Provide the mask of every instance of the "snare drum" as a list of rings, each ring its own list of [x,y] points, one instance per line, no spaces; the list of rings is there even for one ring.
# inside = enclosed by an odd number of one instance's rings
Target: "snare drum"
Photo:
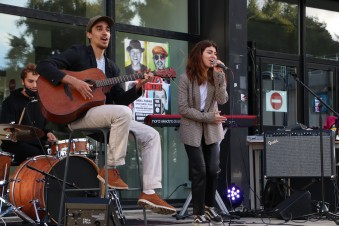
[[[86,138],[79,138],[77,139],[73,139],[71,144],[70,147],[70,155],[83,155],[85,156],[90,154],[93,148],[92,146]],[[66,140],[62,140],[58,141],[54,144],[53,144],[49,150],[49,154],[54,155],[55,155],[59,158],[67,156],[67,152],[69,144],[69,140],[67,138]]]

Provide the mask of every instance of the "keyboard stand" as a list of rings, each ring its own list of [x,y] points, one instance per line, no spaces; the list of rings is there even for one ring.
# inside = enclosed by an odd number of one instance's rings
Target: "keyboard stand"
[[[188,216],[187,211],[187,209],[192,199],[192,193],[191,191],[187,198],[184,204],[182,209],[179,214],[176,214],[176,218],[177,220],[184,219]],[[216,201],[219,206],[220,210],[222,211],[222,215],[230,215],[229,212],[226,207],[223,201],[218,192],[219,191],[216,191],[215,198]]]

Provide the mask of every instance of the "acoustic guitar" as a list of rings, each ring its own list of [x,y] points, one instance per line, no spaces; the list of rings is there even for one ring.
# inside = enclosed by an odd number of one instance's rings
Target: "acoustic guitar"
[[[62,70],[69,75],[93,85],[92,90],[93,98],[89,100],[85,100],[78,91],[68,84],[61,84],[57,86],[54,85],[45,78],[41,76],[39,77],[37,86],[41,109],[43,114],[46,119],[52,122],[63,124],[71,122],[82,116],[87,110],[93,107],[105,104],[106,99],[105,92],[109,91],[110,87],[116,84],[143,78],[144,74],[134,74],[110,78],[106,78],[105,74],[99,68],[93,68],[78,72]],[[176,71],[172,68],[165,68],[167,69],[153,71],[154,75],[163,78],[176,78]]]

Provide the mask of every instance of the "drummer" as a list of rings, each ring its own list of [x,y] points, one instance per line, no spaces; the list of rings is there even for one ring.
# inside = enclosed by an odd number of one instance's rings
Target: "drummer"
[[[30,157],[47,154],[45,148],[46,141],[50,142],[54,142],[58,139],[51,131],[46,129],[47,122],[42,114],[37,97],[37,81],[40,75],[35,71],[36,65],[34,64],[29,64],[21,71],[22,88],[16,89],[3,101],[1,111],[0,124],[7,124],[14,123],[11,128],[16,128],[16,125],[20,130],[20,125],[25,125],[40,129],[44,132],[44,136],[40,137],[38,133],[34,134],[30,133],[30,137],[25,138],[25,140],[15,139],[15,135],[9,139],[1,136],[2,142],[1,147],[3,151],[14,154],[14,164],[18,165],[25,160]]]

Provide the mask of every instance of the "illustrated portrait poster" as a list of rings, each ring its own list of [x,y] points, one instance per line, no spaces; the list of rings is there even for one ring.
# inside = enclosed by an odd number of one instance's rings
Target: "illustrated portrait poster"
[[[152,81],[142,86],[142,96],[135,101],[130,106],[133,111],[133,119],[140,122],[144,122],[145,117],[150,114],[170,114],[170,78],[159,77],[156,72],[165,70],[170,67],[170,60],[169,43],[163,43],[151,42],[140,40],[124,39],[125,60],[125,74],[128,75],[134,73],[142,74],[141,68],[152,71],[155,75],[153,81]],[[125,85],[126,90],[130,89],[137,82],[126,82]],[[134,68],[139,68],[139,71],[134,71],[133,63],[136,67]]]

